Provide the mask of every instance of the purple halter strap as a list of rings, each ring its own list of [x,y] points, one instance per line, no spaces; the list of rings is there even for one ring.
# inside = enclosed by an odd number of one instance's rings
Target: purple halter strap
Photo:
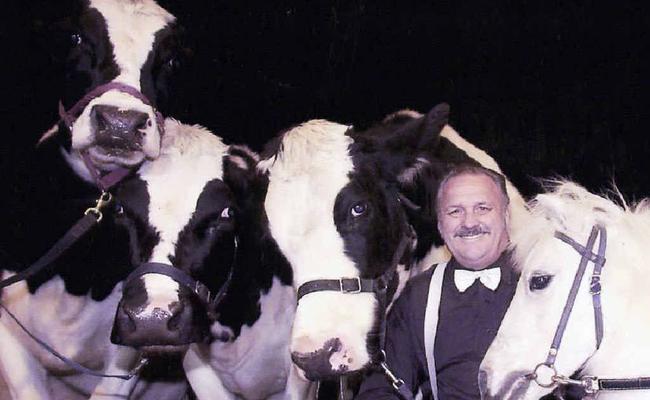
[[[87,93],[76,103],[68,110],[66,111],[61,102],[59,102],[59,115],[61,120],[65,122],[66,126],[70,129],[83,110],[91,101],[107,92],[111,90],[117,90],[128,94],[142,101],[144,104],[153,108],[152,104],[147,97],[134,87],[120,82],[109,82],[109,83],[96,87]],[[161,113],[154,109],[158,129],[162,136],[164,132],[164,118]]]
[[[128,94],[142,101],[144,104],[153,108],[156,119],[157,128],[161,136],[164,134],[164,118],[161,113],[157,111],[147,97],[134,87],[120,82],[111,82],[97,87],[87,93],[68,110],[66,111],[60,100],[59,102],[58,111],[60,118],[70,130],[76,120],[90,102],[96,98],[111,90],[117,90]],[[111,187],[120,181],[131,172],[129,169],[120,167],[106,174],[102,175],[94,166],[90,160],[86,152],[82,152],[81,155],[83,161],[99,188],[107,192]]]

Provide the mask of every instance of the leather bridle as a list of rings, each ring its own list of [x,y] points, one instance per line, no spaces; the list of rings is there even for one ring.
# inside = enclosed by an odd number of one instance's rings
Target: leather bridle
[[[556,358],[582,281],[589,261],[594,264],[590,282],[590,291],[594,311],[596,350],[599,349],[603,336],[603,320],[601,302],[601,273],[606,261],[605,256],[607,241],[607,232],[605,227],[600,225],[594,225],[585,246],[583,246],[562,232],[556,231],[554,237],[570,245],[582,256],[551,345],[545,361],[537,365],[531,373],[527,374],[526,378],[533,381],[542,387],[549,388],[559,385],[576,385],[582,387],[587,394],[591,395],[603,390],[629,390],[650,389],[650,377],[624,379],[601,379],[595,376],[583,376],[578,379],[574,379],[558,374],[555,365]],[[548,382],[540,380],[540,374],[545,368],[551,373],[543,375],[551,377]],[[599,243],[598,253],[592,252],[598,235]]]

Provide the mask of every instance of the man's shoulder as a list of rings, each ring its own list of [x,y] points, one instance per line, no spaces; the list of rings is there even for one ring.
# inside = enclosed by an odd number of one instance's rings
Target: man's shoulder
[[[434,272],[437,268],[441,267],[442,263],[440,264],[435,264],[431,267],[419,274],[410,279],[407,283],[401,296],[399,297],[403,297],[412,298],[412,297],[421,298],[423,295],[426,299],[428,293],[430,282]]]

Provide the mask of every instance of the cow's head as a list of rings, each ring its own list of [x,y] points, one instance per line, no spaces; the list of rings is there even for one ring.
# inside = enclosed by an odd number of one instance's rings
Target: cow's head
[[[80,153],[85,154],[95,168],[101,171],[109,171],[119,167],[131,167],[139,164],[146,159],[154,159],[159,155],[163,128],[162,118],[156,109],[167,96],[167,80],[175,66],[180,48],[174,17],[152,0],[87,0],[65,22],[60,24],[66,38],[66,49],[58,49],[67,54],[65,61],[65,84],[59,113],[62,120],[44,135],[41,142],[57,132],[66,134],[65,144],[69,153],[69,160],[83,177],[90,178],[80,159]]]
[[[413,181],[414,169],[427,162],[421,150],[434,146],[448,117],[448,107],[442,104],[420,118],[391,118],[369,132],[356,132],[346,126],[321,120],[311,121],[288,130],[275,140],[268,154],[257,166],[268,174],[269,181],[265,205],[271,233],[293,268],[294,284],[299,296],[291,343],[292,358],[309,379],[318,379],[362,369],[378,357],[383,322],[387,307],[403,286],[413,245],[412,232],[405,209],[412,205],[399,193],[402,185]],[[375,291],[356,293],[358,286],[355,281],[377,287]],[[333,286],[323,291],[305,290],[316,285]]]
[[[132,263],[135,267],[154,263],[159,269],[143,271],[138,268],[124,283],[122,299],[118,307],[112,338],[113,342],[138,348],[150,352],[169,352],[182,351],[189,343],[207,340],[215,311],[215,298],[231,276],[237,256],[238,218],[237,191],[246,190],[248,176],[255,174],[256,155],[246,148],[224,145],[219,138],[202,128],[168,123],[161,156],[156,160],[144,163],[133,178],[123,182],[116,191],[116,197],[124,212],[117,218],[128,229],[131,240]]]

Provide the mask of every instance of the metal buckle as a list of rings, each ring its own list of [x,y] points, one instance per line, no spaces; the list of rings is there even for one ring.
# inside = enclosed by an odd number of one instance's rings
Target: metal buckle
[[[581,382],[584,389],[587,394],[593,394],[599,391],[600,390],[598,377],[593,376],[585,376],[581,377]]]
[[[339,280],[340,292],[344,293],[355,294],[361,293],[361,282],[359,277],[355,277],[353,278],[343,278]],[[355,280],[356,280],[357,284],[357,289],[352,290],[346,289],[344,288],[343,283],[344,279]]]
[[[600,274],[593,274],[591,278],[590,287],[590,294],[593,295],[597,295],[601,293],[601,286],[600,281],[601,277]]]

